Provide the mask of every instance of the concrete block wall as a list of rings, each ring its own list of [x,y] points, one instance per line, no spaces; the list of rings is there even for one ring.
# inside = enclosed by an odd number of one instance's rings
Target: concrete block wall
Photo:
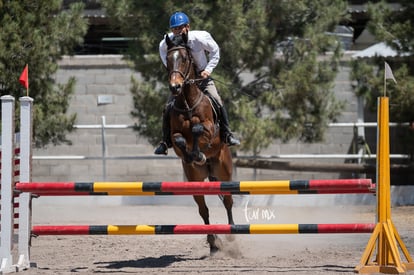
[[[59,69],[55,77],[58,83],[64,83],[72,76],[76,78],[76,90],[70,104],[69,113],[77,113],[77,124],[101,124],[104,115],[107,124],[122,124],[131,125],[136,122],[130,115],[132,108],[132,97],[130,93],[131,77],[140,78],[140,74],[131,70],[121,56],[106,56],[81,56],[65,57],[59,64]],[[116,181],[183,180],[179,159],[148,159],[106,160],[106,180]],[[103,160],[38,160],[33,161],[33,181],[97,181],[103,179]],[[324,142],[312,144],[305,144],[293,141],[286,143],[275,143],[261,154],[345,154],[349,151],[353,137],[353,127],[341,128],[329,128]],[[97,157],[102,155],[101,129],[78,129],[67,137],[73,142],[72,146],[63,145],[34,150],[34,156],[54,156],[71,155]],[[143,138],[130,129],[106,129],[106,152],[108,157],[121,156],[125,157],[138,156],[153,157],[153,147]],[[286,171],[276,171],[245,169],[238,168],[235,172],[235,180],[266,179],[294,179],[335,178],[339,177],[339,173],[305,173]],[[351,90],[349,80],[349,68],[344,64],[337,77],[335,91],[338,99],[346,102],[345,109],[338,122],[356,122],[357,116],[357,101]],[[98,105],[98,96],[111,96],[112,104]],[[344,163],[341,159],[331,160],[326,161]],[[238,152],[238,154],[246,155],[246,153]]]

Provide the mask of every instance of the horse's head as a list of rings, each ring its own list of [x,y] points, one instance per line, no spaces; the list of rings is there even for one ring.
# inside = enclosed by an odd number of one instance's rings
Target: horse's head
[[[183,87],[188,79],[189,79],[191,70],[193,65],[191,56],[187,47],[187,40],[188,38],[186,34],[182,34],[181,36],[175,36],[171,40],[168,35],[165,36],[165,40],[168,48],[167,57],[167,69],[169,73],[169,87],[173,95],[175,96],[181,93]]]

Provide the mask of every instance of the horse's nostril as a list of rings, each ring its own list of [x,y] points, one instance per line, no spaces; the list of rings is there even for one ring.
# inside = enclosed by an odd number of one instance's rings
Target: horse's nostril
[[[179,84],[170,84],[169,87],[170,91],[174,94],[178,94],[179,93],[181,89],[181,85]]]

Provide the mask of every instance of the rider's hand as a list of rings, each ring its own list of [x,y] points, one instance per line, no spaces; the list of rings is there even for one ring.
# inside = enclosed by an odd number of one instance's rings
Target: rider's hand
[[[204,70],[200,73],[200,74],[202,78],[206,79],[207,78],[211,75],[210,74],[208,71]]]

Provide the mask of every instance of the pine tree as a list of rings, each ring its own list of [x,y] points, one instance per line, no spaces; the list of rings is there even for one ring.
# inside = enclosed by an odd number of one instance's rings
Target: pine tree
[[[62,11],[62,0],[36,0],[0,1],[0,91],[1,95],[11,94],[16,98],[26,95],[26,90],[19,84],[19,77],[27,63],[29,68],[29,96],[35,99],[34,112],[34,137],[35,145],[39,147],[49,144],[70,143],[65,134],[71,131],[77,115],[67,115],[68,103],[74,87],[75,81],[72,77],[66,84],[56,85],[53,77],[58,68],[57,62],[64,54],[70,54],[74,47],[82,42],[88,26],[82,14],[84,4],[78,3],[71,5],[70,9]]]
[[[135,37],[127,56],[144,78],[144,82],[134,81],[132,91],[135,107],[132,115],[138,118],[140,122],[137,128],[140,134],[146,136],[153,145],[159,142],[161,130],[161,113],[168,96],[169,91],[166,85],[166,71],[160,61],[158,54],[158,44],[168,30],[169,16],[176,11],[182,11],[189,15],[191,29],[201,29],[209,31],[221,47],[221,60],[212,75],[229,112],[232,127],[243,140],[241,149],[258,153],[277,139],[285,141],[296,138],[309,142],[322,140],[327,124],[335,119],[340,113],[342,106],[333,95],[333,82],[337,72],[341,46],[335,36],[329,34],[346,14],[346,3],[340,0],[256,1],[247,0],[241,1],[160,1],[104,0],[102,2],[114,24],[119,27],[125,36]],[[253,80],[246,79],[247,72],[254,76]],[[324,55],[329,50],[332,54]]]
[[[414,2],[407,0],[401,0],[398,8],[388,4],[385,1],[368,5],[368,11],[371,19],[368,23],[368,28],[376,37],[378,41],[382,41],[399,53],[397,57],[388,57],[378,56],[368,59],[360,59],[352,61],[352,72],[351,79],[357,83],[355,87],[355,93],[364,98],[369,109],[374,112],[376,111],[377,101],[377,96],[384,96],[384,62],[389,63],[398,82],[397,84],[389,79],[386,84],[386,91],[390,101],[390,120],[394,122],[408,122],[412,123],[414,120],[414,107],[414,69],[412,58],[414,51]],[[412,124],[398,128],[402,142],[398,144],[398,150],[402,153],[414,155],[414,132]]]

